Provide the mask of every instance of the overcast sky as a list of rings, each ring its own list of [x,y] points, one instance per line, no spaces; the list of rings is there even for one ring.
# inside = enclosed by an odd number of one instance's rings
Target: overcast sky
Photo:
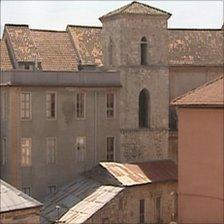
[[[1,0],[1,31],[2,31],[5,23],[29,24],[31,28],[48,29],[64,30],[67,24],[84,25],[102,25],[98,19],[99,17],[108,12],[131,2],[131,1],[76,1],[15,1]],[[169,20],[169,28],[220,28],[223,23],[223,1],[180,1],[182,0],[174,1],[154,1],[140,1],[172,13],[172,16]]]

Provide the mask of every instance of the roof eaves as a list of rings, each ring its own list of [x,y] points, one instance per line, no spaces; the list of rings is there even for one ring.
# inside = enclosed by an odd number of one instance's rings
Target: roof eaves
[[[191,106],[189,105],[195,105],[195,106],[198,104],[192,104],[194,103],[188,104],[181,104],[180,102],[180,105],[177,101],[195,92],[196,91],[197,91],[207,86],[212,84],[217,81],[221,79],[224,79],[224,78],[223,74],[222,76],[217,77],[219,78],[214,79],[209,82],[208,82],[201,86],[197,87],[186,93],[178,97],[171,101],[170,105],[173,106],[179,106],[183,105],[187,106],[187,105]],[[209,104],[206,104],[206,105],[210,105]],[[212,105],[214,104],[210,104],[211,105]],[[200,105],[202,105],[201,103]]]

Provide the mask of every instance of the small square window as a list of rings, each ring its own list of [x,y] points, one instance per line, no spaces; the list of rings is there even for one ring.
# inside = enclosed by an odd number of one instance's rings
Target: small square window
[[[52,194],[56,192],[57,188],[56,185],[51,185],[49,186],[48,187],[48,194]]]
[[[26,194],[30,196],[31,196],[31,187],[22,187],[22,191]]]

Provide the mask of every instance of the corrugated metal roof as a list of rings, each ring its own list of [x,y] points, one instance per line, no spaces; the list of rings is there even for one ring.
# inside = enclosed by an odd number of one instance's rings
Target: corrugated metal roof
[[[46,201],[44,204],[42,215],[42,223],[49,223],[59,218],[61,222],[66,223],[82,223],[91,217],[95,213],[99,210],[108,202],[114,198],[119,192],[124,189],[121,187],[117,187],[113,186],[103,185],[95,180],[88,178],[84,176],[80,176],[72,183],[66,186],[50,197]],[[60,208],[57,212],[56,205],[60,206]],[[59,217],[57,216],[59,211]]]
[[[150,183],[157,182],[172,181],[176,181],[177,179],[177,165],[172,161],[166,160],[162,160],[160,161],[156,161],[140,163],[132,164],[124,164],[112,162],[102,162],[99,164],[103,167],[114,177],[124,186],[130,186]]]
[[[1,200],[0,213],[14,211],[12,210],[17,210],[29,208],[38,207],[42,205],[41,203],[22,192],[10,185],[2,180],[0,180],[0,190]]]

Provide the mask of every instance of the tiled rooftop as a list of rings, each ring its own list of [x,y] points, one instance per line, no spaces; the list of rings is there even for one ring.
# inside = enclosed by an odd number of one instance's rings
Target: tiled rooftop
[[[74,48],[70,40],[68,33],[64,31],[60,32],[49,31],[39,30],[31,30],[31,36],[34,41],[35,41],[38,51],[41,56],[42,60],[41,66],[44,71],[76,71],[78,66],[78,58]]]
[[[223,65],[223,56],[224,58],[223,51],[223,34],[221,30],[185,29],[169,29],[169,47],[168,45],[169,53],[169,64],[172,65]]]
[[[129,4],[115,10],[105,15],[100,18],[102,21],[102,19],[116,15],[125,14],[134,14],[151,15],[166,15],[170,16],[171,14],[169,13],[154,7],[148,6],[150,5],[145,4],[135,1],[133,1],[133,2]]]
[[[0,61],[1,59],[0,63],[0,67],[4,69],[5,70],[11,70],[13,68],[12,64],[10,60],[9,54],[6,44],[6,42],[2,40],[0,40]]]
[[[216,107],[223,107],[224,105],[224,80],[223,76],[212,81],[181,96],[177,98],[172,101],[171,105],[178,106],[193,107],[197,106],[198,107],[211,107],[209,106]]]
[[[9,70],[16,66],[17,62],[41,62],[42,69],[45,71],[77,71],[80,62],[84,65],[91,65],[100,66],[103,64],[102,41],[101,39],[102,27],[82,26],[68,25],[66,31],[62,31],[38,30],[30,29],[28,25],[14,24],[9,24],[5,26],[3,38],[1,45],[1,70]],[[183,66],[187,65],[200,66],[208,65],[215,66],[222,66],[223,62],[223,29],[168,29],[169,66]],[[171,15],[159,9],[135,1],[107,14],[105,17],[120,14],[139,14],[162,15]],[[6,39],[7,40],[8,52],[6,46]]]

